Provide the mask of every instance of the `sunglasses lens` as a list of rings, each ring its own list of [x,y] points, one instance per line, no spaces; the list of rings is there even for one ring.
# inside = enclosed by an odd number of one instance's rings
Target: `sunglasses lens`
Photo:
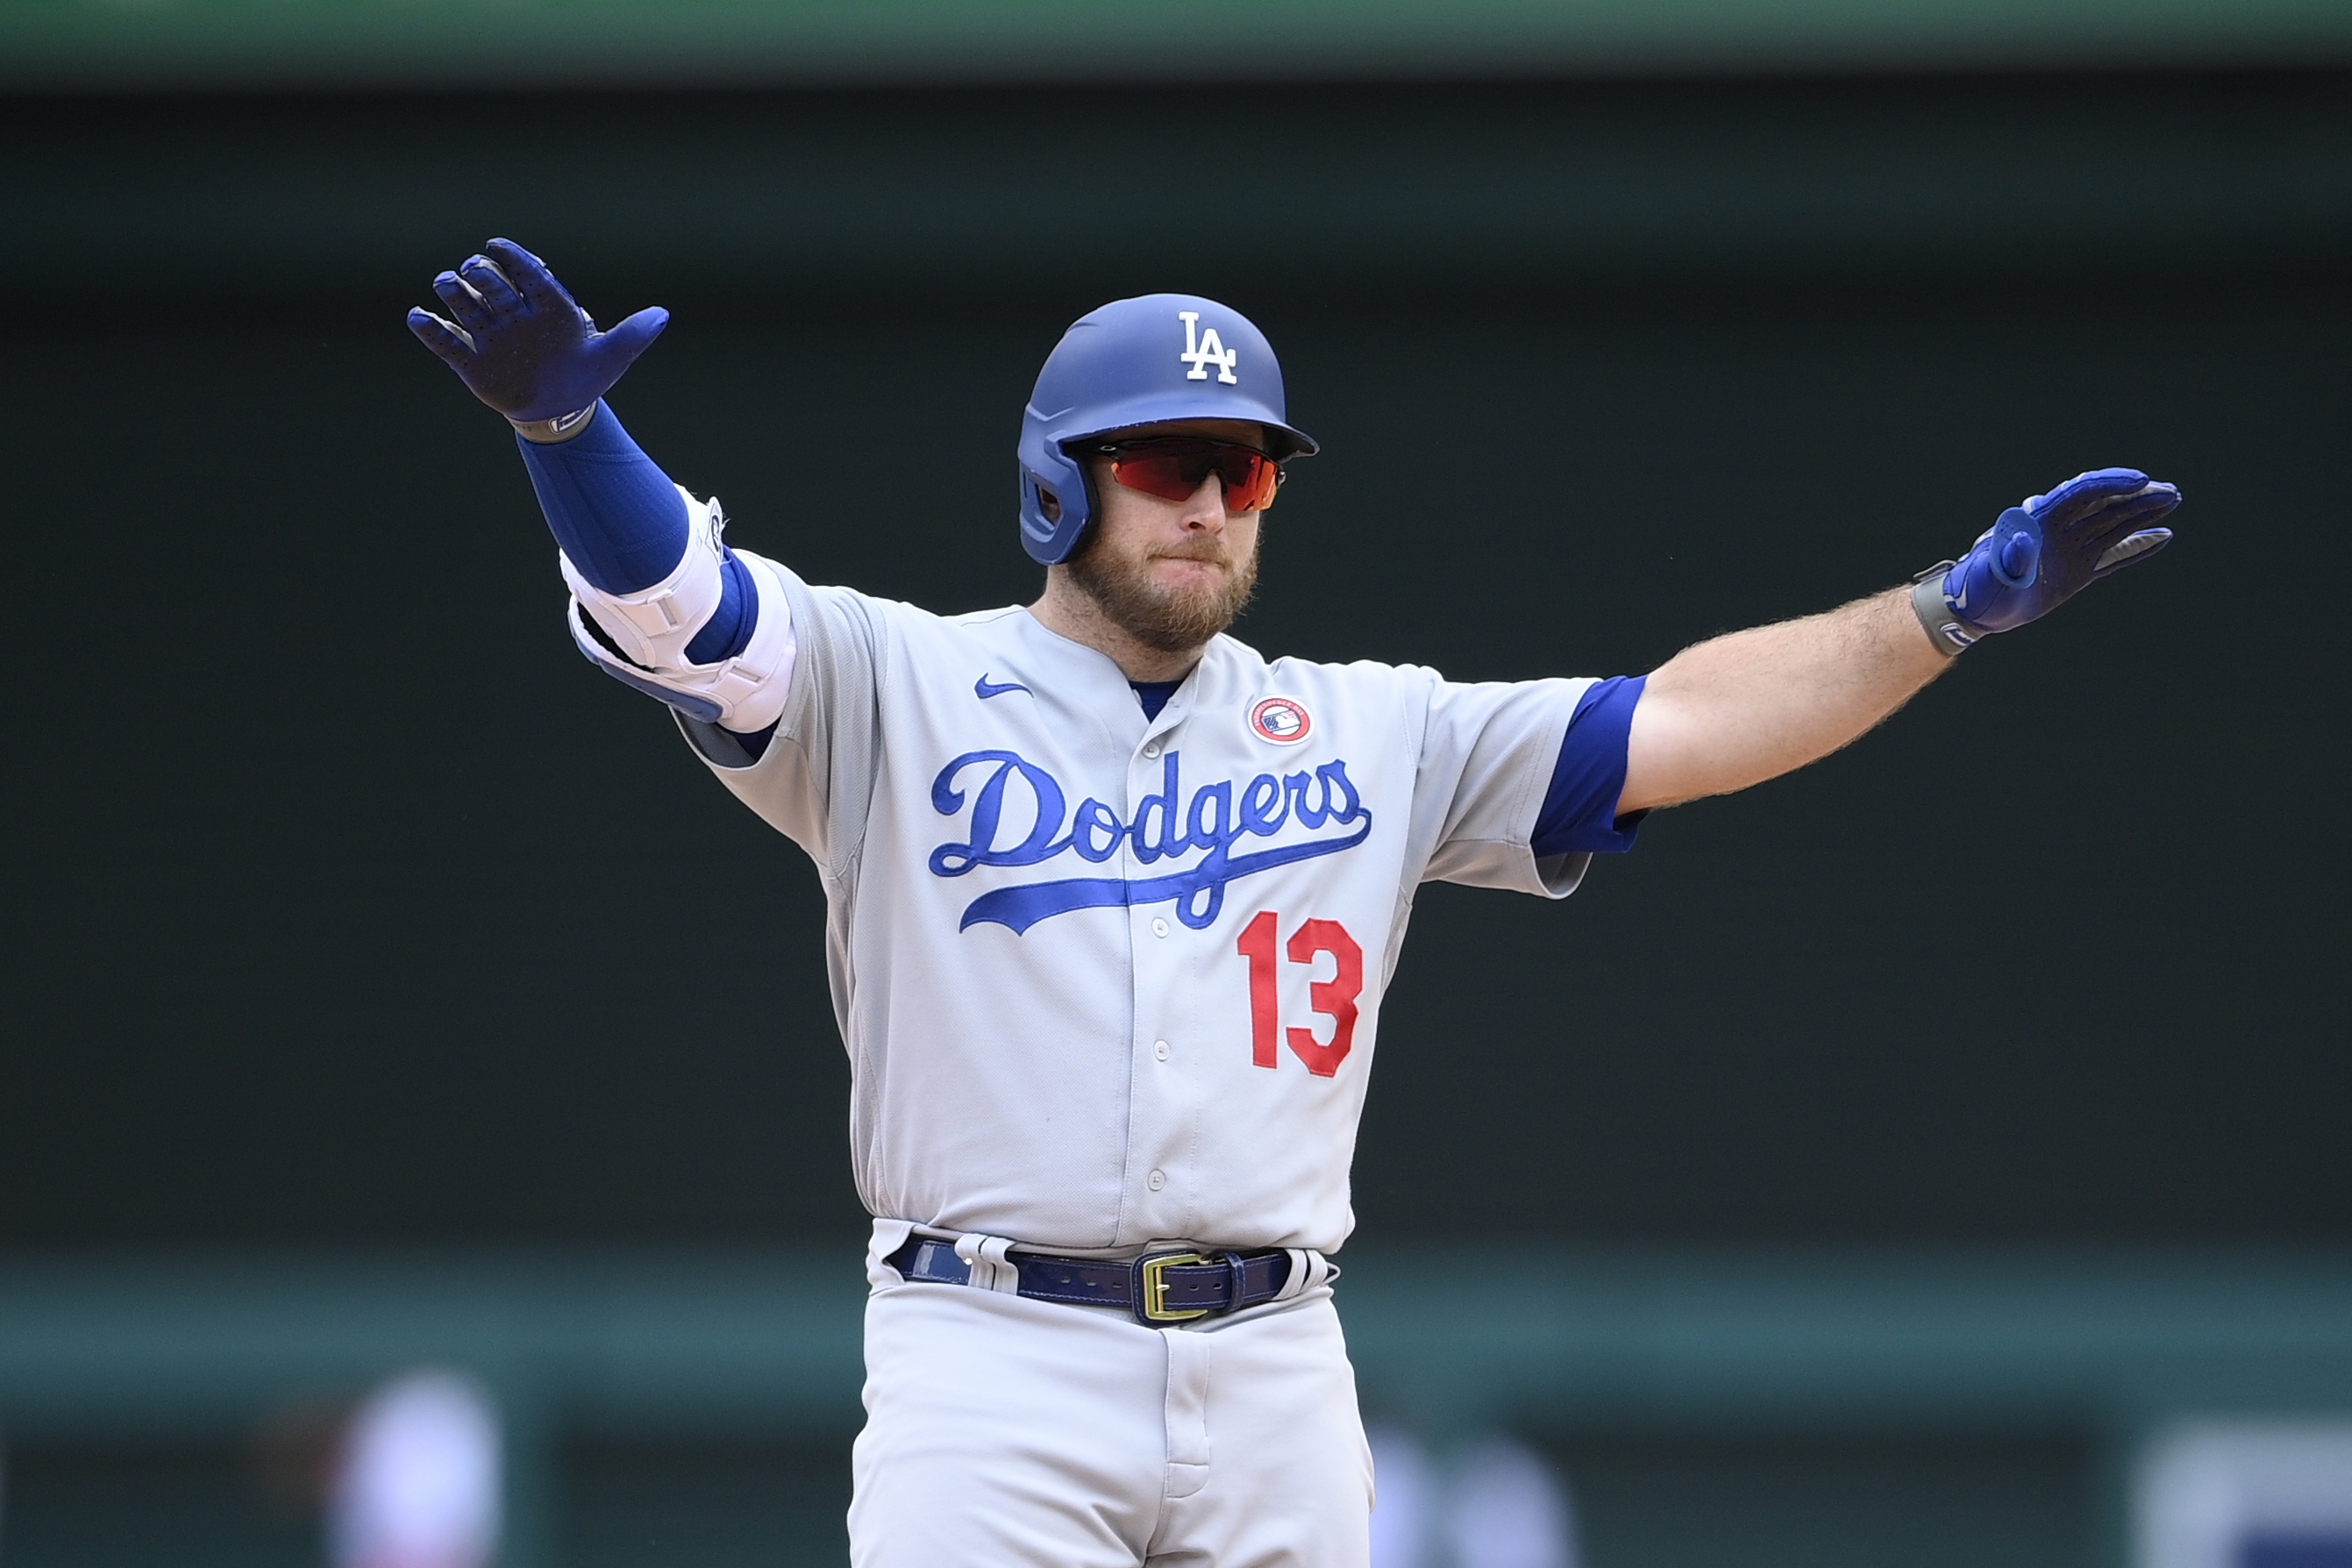
[[[1229,511],[1243,512],[1261,510],[1272,504],[1279,483],[1280,470],[1273,461],[1255,452],[1247,452],[1238,464],[1230,463],[1222,470],[1226,508]]]
[[[1138,447],[1118,451],[1111,464],[1114,478],[1121,486],[1173,501],[1188,500],[1213,471],[1220,478],[1228,512],[1255,511],[1271,504],[1279,483],[1279,468],[1271,459],[1249,448],[1202,441],[1153,448]]]
[[[1115,458],[1112,465],[1114,477],[1122,486],[1170,500],[1181,501],[1190,499],[1206,474],[1207,465],[1193,458],[1161,454],[1130,454]]]

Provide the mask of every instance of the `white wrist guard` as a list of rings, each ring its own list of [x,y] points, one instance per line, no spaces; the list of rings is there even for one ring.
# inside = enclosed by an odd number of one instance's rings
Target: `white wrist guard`
[[[716,500],[705,504],[688,496],[690,538],[684,560],[664,581],[636,594],[617,596],[593,588],[565,559],[562,573],[573,592],[566,623],[580,651],[605,673],[697,719],[744,734],[765,729],[782,717],[797,644],[783,589],[768,563],[748,552],[736,552],[755,591],[752,637],[739,655],[712,664],[694,665],[686,657],[687,646],[718,609],[721,595],[720,538],[725,518]]]

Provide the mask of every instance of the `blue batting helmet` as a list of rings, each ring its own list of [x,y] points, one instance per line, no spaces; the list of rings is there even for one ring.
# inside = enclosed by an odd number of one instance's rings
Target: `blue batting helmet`
[[[1097,509],[1089,471],[1065,448],[1074,441],[1166,420],[1216,418],[1255,422],[1265,427],[1277,460],[1318,451],[1315,440],[1286,423],[1281,369],[1263,333],[1240,313],[1204,298],[1178,294],[1156,294],[1113,301],[1075,321],[1047,358],[1024,416],[1019,445],[1021,541],[1030,556],[1046,565],[1065,561],[1074,552]]]

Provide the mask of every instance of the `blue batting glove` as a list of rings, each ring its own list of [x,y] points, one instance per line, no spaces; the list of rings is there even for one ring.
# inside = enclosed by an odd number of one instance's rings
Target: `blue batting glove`
[[[2105,468],[2084,473],[2004,512],[1963,557],[1924,573],[1914,593],[1914,604],[1931,637],[1948,652],[1957,653],[1984,636],[2015,628],[2047,614],[2084,587],[2158,550],[2174,537],[2170,529],[2149,526],[2171,512],[2182,500],[2177,488],[2132,468]]]
[[[479,399],[519,425],[554,421],[591,409],[667,325],[669,312],[658,306],[639,311],[603,332],[539,258],[509,239],[494,238],[454,272],[441,272],[432,286],[454,321],[418,308],[408,312],[408,325],[420,341],[446,362]]]

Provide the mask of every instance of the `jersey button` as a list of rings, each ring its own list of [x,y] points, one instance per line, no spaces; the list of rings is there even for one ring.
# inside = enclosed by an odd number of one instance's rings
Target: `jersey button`
[[[1160,1040],[1154,1043],[1153,1053],[1156,1059],[1162,1062],[1168,1061],[1172,1054],[1168,1041]]]
[[[1147,1184],[1151,1191],[1158,1192],[1165,1188],[1167,1178],[1164,1172],[1158,1169],[1152,1169],[1147,1178]]]
[[[1142,756],[1149,761],[1156,759],[1160,755],[1161,748],[1160,742],[1154,741],[1146,743],[1142,749]]]
[[[1156,937],[1166,938],[1169,934],[1170,929],[1164,919],[1155,918],[1151,922],[1151,928]]]

